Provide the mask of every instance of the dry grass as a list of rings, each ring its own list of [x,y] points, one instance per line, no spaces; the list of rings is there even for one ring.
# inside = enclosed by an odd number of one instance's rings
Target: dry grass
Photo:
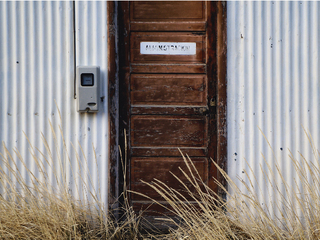
[[[270,188],[272,193],[278,195],[278,201],[273,203],[268,207],[259,202],[257,188],[254,188],[255,177],[249,178],[250,173],[246,173],[249,184],[242,182],[247,191],[244,194],[240,189],[222,169],[216,166],[228,183],[229,191],[217,181],[216,182],[224,191],[227,195],[227,202],[201,182],[199,173],[193,174],[196,170],[191,160],[188,156],[183,156],[185,163],[190,171],[186,172],[180,169],[192,185],[196,190],[196,192],[192,191],[185,185],[185,190],[196,204],[189,204],[180,193],[161,182],[155,179],[153,183],[145,183],[159,193],[170,205],[173,213],[181,218],[183,222],[172,229],[170,234],[162,239],[259,239],[263,240],[268,239],[320,239],[320,182],[319,153],[314,147],[310,134],[307,134],[308,138],[313,149],[315,159],[314,163],[306,159],[301,155],[301,159],[295,159],[291,152],[289,163],[294,165],[297,177],[293,186],[290,186],[285,180],[280,170],[279,166],[276,166],[277,172],[272,171],[271,166],[266,163],[268,168],[260,171],[267,183],[263,186],[259,186],[260,189]],[[284,190],[279,188],[278,185],[284,186]],[[252,175],[255,176],[252,169],[251,170]],[[149,197],[139,193],[147,198]],[[232,195],[228,193],[232,191]]]
[[[124,193],[125,205],[120,207],[126,210],[121,212],[126,216],[121,217],[126,220],[118,224],[114,219],[110,210],[109,213],[98,197],[102,195],[94,189],[88,187],[92,182],[91,176],[86,169],[88,169],[87,160],[81,162],[80,158],[81,154],[75,152],[78,161],[79,173],[73,172],[74,182],[78,181],[77,188],[78,192],[83,193],[80,199],[76,199],[70,194],[65,172],[66,162],[70,161],[68,150],[63,135],[62,129],[59,125],[61,141],[63,145],[59,147],[58,138],[50,121],[50,123],[55,149],[50,149],[48,142],[42,134],[42,138],[46,151],[42,152],[30,144],[29,151],[35,164],[35,169],[30,170],[24,159],[17,149],[13,150],[14,154],[11,154],[3,142],[3,152],[1,153],[0,172],[0,239],[137,239],[141,238],[138,228],[139,220],[128,204],[126,193]],[[88,176],[80,175],[87,172]],[[89,159],[95,162],[96,159]],[[72,151],[76,151],[74,146]],[[84,180],[89,179],[89,183]],[[63,150],[61,155],[61,147]]]
[[[196,191],[192,191],[185,185],[185,190],[197,204],[189,204],[180,192],[155,179],[153,183],[145,183],[158,192],[171,206],[173,210],[168,209],[181,219],[181,223],[170,230],[171,234],[145,237],[140,232],[140,217],[135,214],[128,202],[127,191],[123,193],[124,201],[122,222],[116,223],[105,208],[97,196],[102,196],[94,190],[90,192],[83,181],[82,185],[93,200],[89,201],[84,197],[80,200],[73,198],[69,192],[66,178],[59,173],[64,171],[55,169],[53,162],[58,161],[61,169],[64,161],[70,161],[63,136],[63,132],[60,127],[60,133],[62,137],[65,157],[59,156],[56,160],[44,136],[43,142],[47,152],[41,152],[30,144],[30,151],[36,166],[36,174],[30,170],[18,150],[14,150],[13,156],[3,143],[4,152],[1,154],[0,175],[0,239],[141,239],[145,238],[152,239],[264,239],[320,239],[320,166],[311,163],[301,156],[299,160],[293,158],[291,153],[291,162],[295,167],[297,177],[295,186],[290,186],[285,181],[278,167],[276,172],[272,172],[268,164],[268,169],[261,172],[269,186],[281,198],[269,209],[260,204],[254,185],[255,179],[249,179],[248,184],[243,183],[247,190],[244,194],[240,189],[223,170],[216,166],[228,183],[229,191],[223,186],[219,186],[226,192],[228,201],[217,195],[203,183],[192,162],[188,156],[182,156],[189,171],[183,173]],[[54,174],[55,187],[51,185],[47,171],[49,167]],[[285,187],[283,192],[273,184],[276,180]],[[57,137],[50,122],[52,133],[57,145]],[[315,157],[318,163],[319,152],[314,149]],[[83,168],[88,167],[79,162],[79,166]],[[27,175],[22,175],[21,165]],[[30,184],[25,183],[27,177]],[[274,211],[278,213],[275,218]],[[308,134],[312,146],[312,140]]]

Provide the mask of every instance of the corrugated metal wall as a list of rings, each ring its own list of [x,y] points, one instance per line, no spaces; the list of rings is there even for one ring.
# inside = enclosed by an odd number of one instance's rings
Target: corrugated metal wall
[[[101,198],[103,202],[107,203],[108,153],[107,78],[107,2],[0,2],[0,96],[1,100],[0,109],[0,140],[5,142],[8,149],[17,148],[20,152],[30,169],[35,169],[35,162],[29,153],[29,145],[22,131],[24,131],[32,144],[45,154],[50,155],[46,150],[41,138],[41,132],[47,140],[53,155],[53,163],[60,174],[66,177],[71,192],[77,197],[76,182],[81,182],[81,173],[87,187],[101,191]],[[101,96],[104,100],[100,105],[100,110],[98,114],[77,113],[76,108],[76,101],[74,97],[74,65],[99,65],[101,72]],[[67,148],[71,159],[63,158],[63,167],[59,168],[58,155],[65,156],[63,148],[63,140],[59,133],[59,124],[63,129]],[[78,144],[78,140],[83,149],[87,162],[80,155],[80,160],[84,167],[79,167],[76,155],[70,142],[74,145],[76,150],[81,154],[81,150]],[[49,122],[50,120],[57,135],[58,150],[56,151],[54,136],[51,131]],[[55,183],[52,170],[48,170],[51,181],[55,186]],[[92,145],[94,146],[97,158],[97,164],[95,163]],[[92,180],[92,185],[87,175],[91,172]],[[76,29],[76,39],[74,42],[74,25]],[[22,170],[23,177],[27,175],[26,171]],[[61,122],[59,116],[57,106],[61,113]],[[73,170],[76,177],[72,177]]]
[[[267,162],[271,167],[272,171],[277,175],[276,162],[286,182],[293,186],[298,178],[295,172],[294,165],[288,156],[290,150],[296,158],[300,159],[300,153],[309,161],[315,161],[310,144],[303,128],[309,130],[313,138],[315,145],[319,147],[320,126],[319,122],[320,83],[319,79],[320,29],[320,2],[257,2],[227,2],[227,44],[228,48],[227,59],[227,84],[228,151],[228,172],[235,182],[246,192],[245,188],[237,177],[249,183],[246,177],[246,171],[249,172],[249,176],[254,180],[248,165],[252,167],[258,181],[253,184],[262,203],[271,206],[280,196],[267,186],[267,181],[263,176],[261,169],[267,170]],[[277,185],[284,194],[284,187],[279,176],[275,176]],[[263,135],[263,131],[274,152],[274,156]],[[258,184],[262,190],[258,192]],[[264,154],[266,162],[262,159]]]
[[[87,2],[80,1],[75,3],[76,52],[76,66],[91,65],[100,66],[100,80],[101,84],[100,93],[102,99],[100,103],[100,108],[98,114],[80,114],[76,112],[77,116],[71,123],[74,124],[75,129],[78,133],[77,139],[80,139],[81,146],[88,157],[88,161],[92,178],[95,188],[99,187],[102,195],[103,202],[107,203],[108,181],[108,143],[109,139],[108,126],[108,94],[107,85],[108,87],[107,75],[107,3],[91,1]],[[92,143],[94,147],[98,161],[98,165],[93,161],[94,157],[92,150]],[[78,147],[77,152],[81,151]]]
[[[35,163],[28,153],[30,147],[24,136],[23,130],[33,145],[43,152],[47,152],[41,138],[41,132],[45,136],[51,149],[55,150],[55,142],[48,120],[52,122],[54,130],[59,133],[59,123],[62,127],[72,161],[64,160],[64,172],[72,192],[77,196],[76,183],[73,179],[71,170],[84,176],[86,184],[92,189],[87,173],[91,173],[93,186],[101,191],[101,199],[107,203],[108,155],[107,76],[107,2],[66,2],[0,2],[0,140],[5,142],[9,149],[17,147],[31,169],[35,169]],[[286,181],[293,185],[296,177],[294,167],[288,155],[290,150],[297,159],[300,151],[306,159],[313,159],[312,150],[302,127],[310,131],[316,146],[319,146],[320,127],[318,123],[319,113],[318,104],[320,100],[319,72],[320,2],[227,2],[228,13],[227,23],[228,47],[228,93],[228,171],[233,180],[246,191],[238,177],[248,182],[246,172],[251,176],[249,165],[258,179],[253,187],[264,186],[266,183],[260,168],[267,169],[267,162],[276,173],[276,161]],[[81,114],[76,111],[76,102],[74,98],[74,65],[99,65],[101,70],[102,90],[101,95],[104,99],[97,114]],[[87,158],[88,166],[81,172],[70,141],[74,144],[77,151],[81,152],[78,140]],[[262,188],[259,197],[267,206],[280,197],[268,188]],[[62,138],[58,137],[59,150],[53,154],[53,158],[64,155]],[[95,164],[92,143],[98,156]],[[55,99],[63,117],[60,121]],[[270,148],[259,128],[264,133],[274,152]],[[75,26],[76,37],[74,42],[73,26]],[[81,183],[81,178],[77,174],[76,180]],[[82,156],[81,161],[87,166]],[[53,179],[52,172],[49,178]],[[26,176],[26,171],[21,173]]]

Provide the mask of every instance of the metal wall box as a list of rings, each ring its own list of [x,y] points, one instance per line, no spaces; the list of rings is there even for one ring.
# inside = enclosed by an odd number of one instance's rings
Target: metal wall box
[[[77,90],[76,94],[77,102],[77,112],[96,112],[99,110],[100,88],[100,67],[96,66],[78,66],[76,72],[76,82]]]

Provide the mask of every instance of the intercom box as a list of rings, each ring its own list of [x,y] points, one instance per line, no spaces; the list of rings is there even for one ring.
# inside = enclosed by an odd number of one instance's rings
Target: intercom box
[[[99,110],[100,90],[100,67],[96,66],[78,66],[76,70],[76,83],[77,89],[76,94],[77,104],[77,108],[78,112],[96,112]]]

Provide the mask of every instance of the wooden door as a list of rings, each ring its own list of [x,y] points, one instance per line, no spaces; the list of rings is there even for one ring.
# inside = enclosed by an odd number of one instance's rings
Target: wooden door
[[[217,171],[210,158],[217,162],[217,129],[218,125],[217,116],[217,58],[216,50],[217,40],[216,32],[215,8],[216,4],[208,2],[192,1],[168,1],[164,2],[156,1],[119,2],[118,18],[119,30],[119,90],[120,118],[119,127],[122,138],[119,142],[124,142],[123,129],[127,129],[127,137],[128,159],[127,172],[128,186],[131,190],[143,193],[154,199],[161,201],[160,197],[151,188],[140,182],[140,180],[150,182],[155,178],[177,189],[181,188],[180,184],[170,173],[170,171],[186,181],[178,168],[186,169],[178,148],[184,153],[189,155],[202,178],[214,190],[218,190],[212,179],[217,176]],[[136,210],[144,209],[152,203],[139,195],[131,194],[130,200]],[[151,210],[156,210],[151,207],[148,212],[152,215],[158,215]]]

